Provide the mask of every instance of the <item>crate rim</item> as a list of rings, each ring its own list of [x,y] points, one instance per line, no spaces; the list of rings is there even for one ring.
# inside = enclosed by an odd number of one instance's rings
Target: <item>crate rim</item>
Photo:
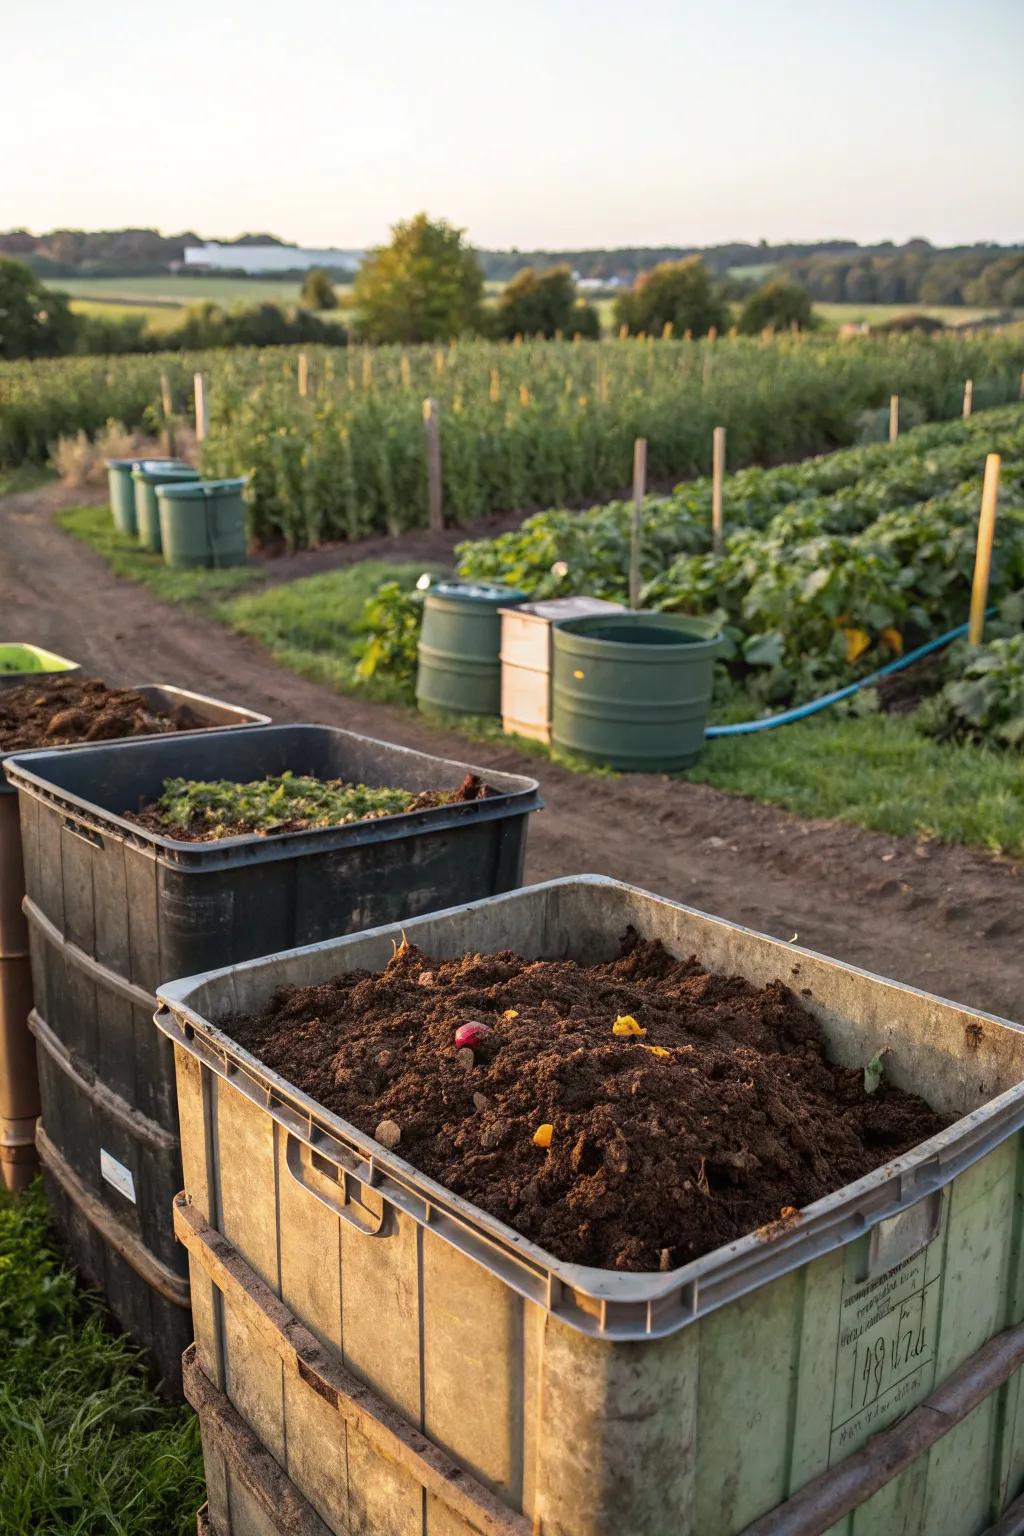
[[[163,862],[202,872],[236,862],[257,849],[266,862],[337,846],[352,846],[399,839],[420,828],[426,831],[455,827],[466,821],[489,821],[543,809],[538,780],[426,753],[329,724],[279,722],[255,725],[241,724],[216,726],[196,731],[125,739],[108,743],[15,751],[0,760],[11,786],[44,802],[72,812],[76,825],[101,836],[113,834]],[[484,781],[508,787],[485,799],[350,823],[262,836],[254,833],[203,842],[177,840],[155,833],[70,791],[57,789],[36,769],[69,749],[83,755],[115,748],[120,751],[143,751],[172,734],[188,736],[236,735],[250,729],[263,735],[278,732],[323,732],[410,757],[429,757],[441,766],[477,773]]]
[[[477,901],[164,983],[157,988],[156,1024],[162,1033],[256,1103],[288,1133],[373,1189],[416,1221],[490,1269],[514,1289],[580,1331],[609,1339],[650,1339],[667,1336],[712,1311],[868,1233],[880,1223],[942,1190],[958,1174],[1024,1126],[1024,1079],[990,1099],[916,1147],[800,1210],[798,1223],[759,1228],[670,1272],[622,1272],[565,1262],[425,1174],[290,1083],[191,1007],[188,999],[198,987],[243,970],[265,969],[286,956],[342,949],[365,939],[415,935],[419,927],[484,905]],[[494,904],[560,888],[598,886],[648,898],[739,934],[751,935],[788,957],[803,956],[931,1002],[962,1010],[963,1005],[736,923],[610,877],[584,873],[550,880],[485,899]],[[1024,1027],[995,1014],[970,1008],[971,1017],[1024,1034]]]

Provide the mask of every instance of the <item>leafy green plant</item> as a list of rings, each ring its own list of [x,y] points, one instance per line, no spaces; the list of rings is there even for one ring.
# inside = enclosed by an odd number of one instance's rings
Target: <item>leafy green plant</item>
[[[1004,748],[1024,750],[1024,631],[1010,636],[996,638],[977,647],[961,646],[951,661],[952,676],[939,694],[921,711],[921,728],[930,734],[945,738],[968,739]]]
[[[151,809],[142,813],[148,824],[155,820],[168,834],[184,831],[190,838],[210,840],[248,833],[267,834],[348,823],[405,812],[415,796],[402,788],[372,787],[338,780],[324,780],[288,772],[243,784],[226,780],[194,781],[178,778],[165,780],[162,792]]]
[[[397,581],[385,582],[367,602],[358,627],[364,637],[358,646],[358,660],[355,672],[356,680],[365,685],[384,673],[392,685],[411,697],[415,686],[418,638],[422,621],[423,595],[417,588],[408,589]]]

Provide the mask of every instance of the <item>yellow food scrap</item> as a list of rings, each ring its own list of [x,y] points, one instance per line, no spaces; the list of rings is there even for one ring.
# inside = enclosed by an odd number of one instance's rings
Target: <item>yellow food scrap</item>
[[[613,1025],[613,1034],[617,1036],[642,1036],[647,1033],[646,1029],[640,1026],[637,1020],[631,1015],[618,1016]]]
[[[502,1017],[507,1020],[513,1020],[519,1017],[518,1011],[510,1008],[504,1011]]]
[[[666,1048],[654,1045],[649,1046],[645,1045],[640,1047],[659,1058],[666,1058],[670,1056],[670,1051]]]
[[[532,1138],[533,1144],[542,1149],[548,1149],[551,1144],[554,1128],[552,1123],[543,1123],[537,1129]]]
[[[870,635],[865,630],[858,628],[845,628],[843,632],[846,648],[846,659],[848,663],[854,663],[871,644]]]
[[[892,627],[885,627],[880,632],[880,637],[886,645],[895,655],[899,656],[903,654],[904,648],[903,638],[900,632]]]

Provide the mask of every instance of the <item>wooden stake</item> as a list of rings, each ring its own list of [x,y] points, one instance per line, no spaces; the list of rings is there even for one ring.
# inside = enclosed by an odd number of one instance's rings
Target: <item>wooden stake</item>
[[[893,394],[890,398],[888,439],[890,443],[896,442],[899,432],[899,395]]]
[[[973,395],[973,380],[968,378],[965,382],[963,401],[963,416],[965,419],[970,417],[972,413]]]
[[[726,428],[719,426],[713,432],[712,499],[712,547],[714,555],[721,556],[724,545],[723,504],[723,482],[725,470],[726,448]]]
[[[444,529],[442,493],[442,470],[438,410],[436,400],[427,397],[423,404],[423,415],[425,432],[428,500],[428,525],[431,530],[439,531]]]
[[[1019,398],[1024,401],[1024,370],[1022,370],[1020,379],[1019,390]]]
[[[979,520],[975,567],[972,588],[968,634],[969,645],[977,645],[982,643],[995,525],[1001,461],[1000,454],[990,453],[986,459]]]
[[[176,456],[176,444],[173,419],[173,397],[167,372],[161,372],[160,379],[161,400],[164,429],[164,447],[168,456],[172,458]]]
[[[634,610],[639,607],[640,575],[641,514],[646,488],[646,471],[647,439],[637,438],[634,444],[633,473],[633,506],[631,522],[629,578],[629,606]]]
[[[198,372],[194,376],[194,389],[196,432],[198,441],[204,440],[208,433],[209,424],[208,409],[208,403],[205,374]]]
[[[298,354],[297,365],[297,371],[298,393],[300,397],[304,398],[308,395],[309,377],[308,355],[303,352]]]

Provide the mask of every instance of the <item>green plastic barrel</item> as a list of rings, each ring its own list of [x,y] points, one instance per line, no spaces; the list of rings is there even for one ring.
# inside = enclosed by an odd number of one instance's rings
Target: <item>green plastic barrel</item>
[[[418,651],[417,703],[450,712],[490,715],[499,715],[501,688],[500,646],[501,628],[500,609],[528,601],[528,594],[503,584],[448,581],[439,583],[427,592]]]
[[[194,482],[199,479],[199,471],[181,460],[144,460],[137,463],[131,473],[134,491],[137,534],[141,547],[153,553],[161,553],[162,545],[156,491],[158,485]]]
[[[181,483],[157,485],[155,489],[159,513],[160,533],[165,563],[177,567],[222,567],[243,564],[246,558],[246,528],[243,495],[246,479],[241,477],[216,480],[197,480]]]
[[[714,622],[679,615],[626,611],[621,613],[588,615],[556,625],[553,632],[552,694],[552,741],[555,746],[589,762],[633,771],[666,771],[690,767],[700,756],[712,690],[714,662],[722,644]]]
[[[105,463],[108,473],[109,499],[114,524],[119,531],[129,536],[135,536],[137,528],[132,470],[138,461],[134,459],[107,459]]]

